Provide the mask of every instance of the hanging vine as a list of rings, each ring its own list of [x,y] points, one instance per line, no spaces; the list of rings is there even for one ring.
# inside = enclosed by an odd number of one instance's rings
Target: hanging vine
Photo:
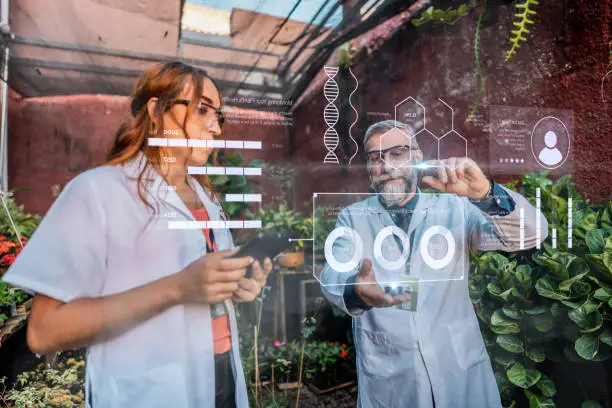
[[[487,7],[487,0],[484,0],[484,6],[482,11],[477,21],[476,26],[474,38],[474,49],[477,72],[479,80],[477,95],[470,112],[465,122],[470,122],[474,120],[475,115],[482,101],[484,95],[485,85],[485,79],[481,67],[479,47],[480,47],[480,31],[482,23],[483,18],[485,14]]]
[[[525,0],[525,2],[516,5],[516,11],[515,16],[518,21],[514,21],[513,25],[518,28],[515,30],[511,30],[511,34],[510,43],[513,45],[506,55],[506,62],[510,60],[514,56],[521,45],[521,41],[526,41],[527,39],[525,35],[530,33],[526,26],[535,24],[535,22],[529,18],[538,14],[532,9],[540,3],[536,0]]]

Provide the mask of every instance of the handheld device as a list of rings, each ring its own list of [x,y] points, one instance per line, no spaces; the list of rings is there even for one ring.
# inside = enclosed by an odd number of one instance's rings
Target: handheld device
[[[297,239],[297,233],[283,232],[271,232],[258,232],[244,245],[240,249],[234,256],[235,257],[251,256],[256,259],[262,264],[266,257],[272,259],[288,248],[294,243],[289,239]],[[250,277],[250,267],[246,277]]]

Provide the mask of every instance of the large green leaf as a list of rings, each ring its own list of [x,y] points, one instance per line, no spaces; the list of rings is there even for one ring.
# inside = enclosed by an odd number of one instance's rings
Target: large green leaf
[[[516,336],[512,334],[503,334],[497,336],[496,339],[497,344],[505,350],[514,353],[522,353],[524,350],[523,344],[520,339]]]
[[[551,314],[544,314],[533,316],[529,319],[531,323],[538,331],[543,332],[547,332],[551,330],[554,326],[554,322]]]
[[[502,309],[504,315],[512,319],[519,320],[521,319],[521,314],[519,310],[514,307],[508,306],[504,306]]]
[[[517,265],[515,274],[516,278],[520,285],[526,288],[530,288],[532,284],[532,269],[530,265],[525,264]]]
[[[569,262],[568,256],[560,253],[554,254],[555,258],[547,256],[543,254],[533,256],[533,260],[538,264],[546,268],[556,276],[558,280],[563,281],[569,279],[570,277],[569,273],[566,266]]]
[[[556,406],[553,400],[549,398],[543,398],[536,395],[532,395],[529,399],[529,408],[551,408],[556,407]]]
[[[602,229],[592,229],[586,233],[585,240],[591,254],[597,254],[602,253],[605,245],[605,238]]]
[[[530,347],[530,348],[526,353],[527,357],[532,360],[536,362],[543,362],[546,358],[546,354],[543,347]]]
[[[526,313],[530,315],[538,315],[544,313],[548,310],[546,306],[536,306],[525,310],[525,314]]]
[[[605,329],[599,336],[600,341],[607,345],[612,346],[612,331]]]
[[[508,369],[506,373],[508,378],[510,382],[517,386],[522,388],[527,389],[536,384],[540,379],[542,375],[538,370],[532,369],[526,369],[522,364],[517,362]]]
[[[553,286],[549,281],[544,278],[539,278],[535,285],[537,293],[541,296],[552,299],[557,300],[569,300],[569,297],[565,295],[560,292],[555,288]]]
[[[612,299],[612,293],[602,287],[598,289],[594,292],[593,297],[599,300],[606,302]]]
[[[584,333],[588,333],[596,331],[602,327],[603,321],[603,317],[599,311],[595,311],[591,313],[587,313],[584,306],[579,307],[568,312],[569,318],[573,321],[582,329],[581,332]]]
[[[520,331],[519,325],[514,321],[506,317],[501,310],[496,310],[491,317],[491,329],[494,333],[499,334],[506,334],[519,333]]]
[[[574,283],[580,280],[586,276],[588,272],[586,272],[576,275],[569,279],[564,281],[559,284],[559,290],[564,291],[569,291]],[[579,260],[585,263],[584,264],[587,268],[588,270],[588,266],[586,266],[586,262]]]
[[[549,397],[553,397],[556,393],[556,387],[554,383],[554,382],[547,377],[543,375],[536,385],[537,388],[541,391],[544,396]]]
[[[592,360],[596,355],[598,351],[599,347],[599,339],[597,335],[591,334],[582,334],[576,341],[574,345],[574,349],[579,356],[586,360]]]

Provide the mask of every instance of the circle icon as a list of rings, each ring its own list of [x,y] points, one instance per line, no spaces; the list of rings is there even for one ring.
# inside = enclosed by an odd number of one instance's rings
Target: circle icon
[[[420,254],[425,263],[430,267],[434,269],[441,269],[447,266],[451,261],[454,255],[456,246],[454,238],[450,230],[440,225],[436,225],[427,229],[421,238],[420,247]],[[442,258],[438,259],[433,258],[429,252],[429,245],[433,238],[438,235],[444,239],[447,248],[445,254]]]
[[[336,227],[328,236],[325,242],[324,251],[326,261],[329,265],[332,268],[337,272],[343,273],[351,271],[357,268],[363,255],[363,242],[357,231],[348,227]],[[345,262],[338,261],[334,255],[333,250],[333,246],[336,240],[342,237],[349,239],[353,244],[355,249],[352,258]]]
[[[532,131],[531,138],[531,147],[533,156],[540,166],[545,168],[551,170],[561,167],[565,162],[569,156],[571,145],[570,135],[565,123],[553,116],[549,116],[541,119],[537,122]]]
[[[375,238],[373,250],[376,261],[383,267],[389,270],[398,270],[404,266],[410,250],[408,237],[405,231],[396,226],[387,226],[380,231]],[[393,235],[397,236],[400,240],[403,248],[401,256],[397,260],[392,261],[385,258],[382,252],[382,242],[388,237]]]

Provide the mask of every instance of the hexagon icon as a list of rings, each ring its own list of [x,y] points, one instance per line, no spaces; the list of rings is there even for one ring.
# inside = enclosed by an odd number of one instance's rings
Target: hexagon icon
[[[453,111],[451,107],[440,99],[428,105],[426,120],[426,128],[440,139],[442,137],[453,129]]]
[[[454,130],[452,130],[439,140],[439,159],[441,160],[453,157],[463,158],[467,158],[467,140],[462,136]]]
[[[395,121],[401,122],[409,125],[413,128],[415,133],[417,133],[425,128],[425,119],[426,111],[425,107],[412,97],[409,97],[395,105]]]
[[[406,145],[411,146],[412,140],[410,136],[400,128],[393,128],[384,133],[380,138],[379,143],[379,149],[380,151],[384,150],[383,146],[386,139],[392,139],[392,143],[387,145],[391,146]],[[388,164],[395,169],[408,167],[411,163],[412,154],[412,150],[409,150],[408,156],[406,160],[402,162],[389,162],[385,161],[385,155],[381,155],[380,157],[382,161]]]
[[[423,129],[421,132],[417,133],[414,137],[416,140],[420,149],[423,153],[423,161],[433,160],[437,160],[438,156],[439,142],[437,137],[426,129]]]

